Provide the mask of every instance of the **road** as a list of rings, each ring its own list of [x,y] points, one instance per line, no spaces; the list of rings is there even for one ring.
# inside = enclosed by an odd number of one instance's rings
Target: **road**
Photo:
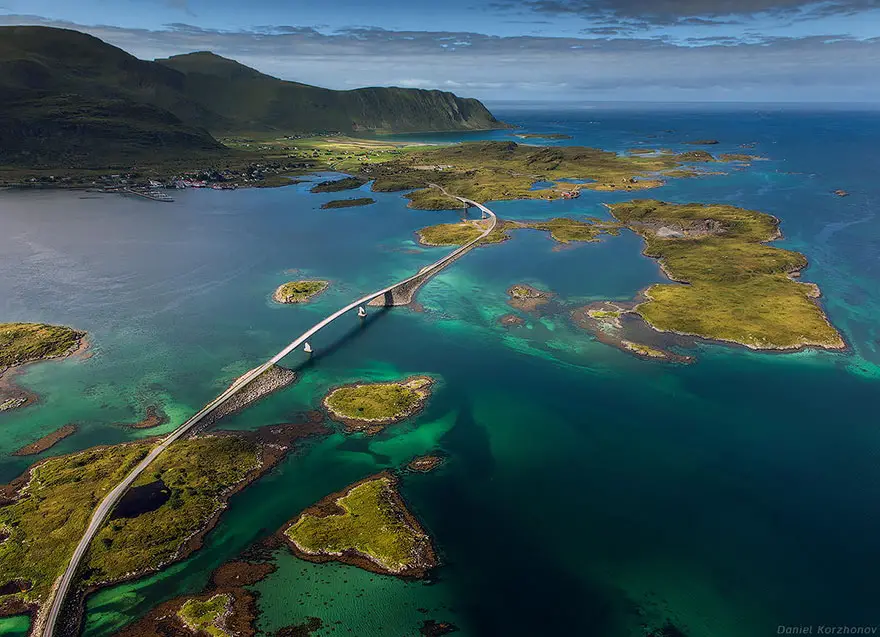
[[[42,629],[33,631],[45,637],[53,637],[59,616],[80,564],[91,542],[114,507],[128,489],[149,466],[174,442],[187,434],[204,418],[225,403],[248,384],[299,347],[315,334],[341,316],[354,309],[401,286],[405,285],[421,277],[426,279],[440,271],[491,233],[497,225],[497,218],[493,212],[481,204],[465,198],[449,195],[469,205],[479,208],[491,221],[487,230],[478,237],[434,263],[421,269],[416,275],[354,301],[329,316],[309,329],[268,361],[237,379],[223,392],[154,447],[144,459],[115,487],[104,498],[95,510],[89,524],[75,550],[66,569],[50,595],[49,611],[45,616]],[[447,194],[441,187],[432,185]],[[37,625],[41,619],[38,615]]]

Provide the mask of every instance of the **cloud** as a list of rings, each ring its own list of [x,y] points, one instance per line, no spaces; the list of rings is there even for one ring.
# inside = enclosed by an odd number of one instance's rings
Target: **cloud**
[[[82,26],[25,16],[0,16],[0,24],[40,23],[83,30],[145,59],[208,49],[280,78],[343,89],[365,86],[395,85],[422,88],[438,88],[484,99],[555,99],[573,101],[617,99],[690,100],[762,100],[880,101],[880,38],[860,40],[833,33],[801,38],[751,35],[746,38],[704,37],[681,43],[655,38],[611,37],[579,37],[491,36],[477,33],[405,31],[360,27],[325,34],[310,28],[284,27],[255,31],[213,31],[179,23],[162,30],[129,29],[109,26]]]
[[[744,17],[766,14],[793,19],[812,19],[824,17],[853,14],[880,8],[880,0],[554,0],[525,0],[525,2],[494,4],[509,10],[527,8],[542,14],[576,15],[591,19],[621,20],[648,25],[660,25],[667,26],[685,24],[736,24]]]

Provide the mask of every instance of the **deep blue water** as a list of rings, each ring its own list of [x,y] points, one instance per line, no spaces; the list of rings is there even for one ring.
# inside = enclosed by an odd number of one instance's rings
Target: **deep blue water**
[[[423,415],[369,440],[334,435],[284,462],[276,471],[235,498],[201,552],[156,576],[107,590],[90,599],[86,635],[111,635],[119,626],[172,596],[201,591],[211,570],[328,493],[380,469],[398,467],[417,454],[440,448],[450,459],[438,473],[403,478],[403,494],[436,540],[444,562],[432,584],[402,582],[334,564],[310,565],[280,551],[277,572],[258,585],[264,635],[315,614],[326,621],[320,635],[411,636],[426,617],[455,622],[464,635],[573,635],[635,637],[670,620],[689,637],[758,637],[777,634],[779,625],[878,625],[880,548],[880,431],[875,414],[880,378],[880,222],[877,218],[880,120],[876,113],[759,107],[709,110],[643,109],[497,112],[523,130],[412,139],[512,139],[515,132],[565,133],[574,139],[546,143],[583,144],[619,151],[639,147],[691,150],[688,139],[719,139],[709,152],[747,152],[768,157],[747,168],[724,164],[725,175],[675,181],[642,195],[678,202],[726,202],[774,214],[782,220],[783,246],[805,253],[811,262],[802,279],[820,284],[824,307],[851,347],[846,353],[761,354],[727,346],[700,344],[695,365],[679,366],[642,361],[599,343],[570,324],[564,312],[511,332],[497,325],[511,283],[526,282],[553,290],[566,306],[601,299],[627,299],[664,276],[631,233],[562,251],[542,233],[519,230],[509,242],[476,250],[427,285],[418,298],[426,311],[391,310],[362,328],[341,323],[315,340],[317,356],[296,385],[234,418],[228,426],[247,429],[284,420],[317,405],[328,387],[353,380],[430,372],[442,381]],[[396,194],[375,194],[376,205],[324,212],[318,207],[333,195],[311,195],[304,183],[284,189],[181,193],[171,205],[115,198],[81,199],[68,193],[0,193],[0,309],[5,319],[71,323],[93,333],[96,357],[31,367],[22,381],[43,395],[42,405],[0,417],[0,474],[8,480],[28,463],[7,453],[73,419],[82,431],[57,446],[60,453],[139,435],[116,424],[137,419],[145,405],[160,402],[178,423],[234,377],[276,351],[309,325],[356,296],[416,270],[445,251],[417,247],[412,231],[457,213],[414,211]],[[490,206],[504,219],[606,214],[603,203],[630,199],[626,193],[584,193],[578,200],[496,202]],[[268,298],[276,285],[295,276],[289,270],[332,280],[331,289],[308,306],[275,307]]]

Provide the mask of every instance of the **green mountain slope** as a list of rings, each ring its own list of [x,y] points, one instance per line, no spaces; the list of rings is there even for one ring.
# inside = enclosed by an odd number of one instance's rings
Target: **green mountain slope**
[[[258,72],[236,62],[208,52],[199,52],[157,60],[160,64],[186,75],[185,92],[226,120],[227,130],[273,130],[307,132],[325,130],[346,132],[369,131],[397,132],[466,130],[497,128],[502,126],[478,100],[460,98],[449,92],[394,88],[365,88],[347,91],[336,91],[278,79]],[[214,130],[218,130],[218,123],[202,119],[199,123]]]
[[[225,154],[227,150],[210,133],[265,132],[293,133],[378,131],[391,132],[484,129],[502,126],[480,102],[444,92],[391,88],[370,88],[347,91],[335,91],[277,79],[211,53],[187,54],[153,62],[140,60],[118,48],[78,31],[32,26],[0,27],[0,164],[25,165],[102,166],[143,157],[155,159]]]
[[[182,90],[185,76],[161,65],[140,60],[91,36],[74,31],[41,27],[0,27],[0,137],[0,164],[15,164],[74,166],[105,165],[157,151],[181,155],[224,152],[224,147],[205,130],[185,122],[166,107],[197,121],[203,115],[201,106],[188,100]]]

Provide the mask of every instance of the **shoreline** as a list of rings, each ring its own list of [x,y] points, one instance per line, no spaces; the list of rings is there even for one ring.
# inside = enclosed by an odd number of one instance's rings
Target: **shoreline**
[[[170,565],[184,561],[202,548],[206,537],[218,524],[223,514],[228,508],[230,499],[264,477],[285,458],[301,449],[301,443],[330,433],[330,429],[314,413],[308,412],[303,421],[267,426],[251,431],[218,431],[209,435],[252,439],[258,446],[257,464],[252,467],[241,481],[224,491],[219,497],[218,506],[205,521],[201,527],[183,539],[176,553],[155,567],[144,567],[116,579],[94,583],[73,593],[69,603],[72,608],[66,622],[59,622],[59,628],[74,628],[80,626],[84,615],[86,601],[90,595],[107,588],[138,580],[162,571]]]
[[[374,383],[364,382],[349,383],[332,387],[322,399],[322,406],[330,419],[344,425],[347,433],[363,433],[368,436],[372,436],[384,430],[386,426],[398,423],[420,414],[431,397],[437,380],[429,376],[423,375],[414,375],[398,381],[382,381]],[[394,385],[405,386],[409,383],[425,379],[426,383],[417,389],[411,389],[418,395],[421,391],[426,393],[414,407],[386,418],[355,418],[343,415],[333,409],[328,403],[328,399],[337,391],[341,389],[367,387],[374,385]]]
[[[399,489],[401,479],[390,470],[386,469],[349,485],[339,491],[329,494],[305,509],[286,523],[275,534],[298,558],[314,563],[338,562],[381,575],[393,576],[406,580],[420,580],[426,578],[429,572],[439,566],[439,559],[432,539],[409,508]],[[383,479],[388,480],[391,498],[395,511],[413,534],[421,535],[424,542],[426,564],[401,568],[399,572],[386,567],[362,552],[350,548],[340,552],[311,552],[303,548],[287,535],[287,531],[305,516],[324,518],[342,514],[346,512],[337,501],[347,496],[356,488],[370,482]]]
[[[630,311],[638,315],[648,327],[657,332],[700,339],[709,343],[740,346],[753,351],[771,353],[795,353],[814,348],[832,352],[842,353],[851,350],[849,345],[841,332],[832,324],[819,300],[822,296],[821,290],[817,284],[798,280],[802,271],[806,270],[810,265],[807,256],[798,252],[806,263],[801,267],[795,268],[785,273],[793,283],[810,286],[812,292],[807,295],[818,310],[825,323],[839,335],[840,344],[810,343],[800,343],[787,346],[758,346],[731,339],[657,327],[638,311],[639,306],[654,300],[650,293],[651,288],[665,283],[654,283],[638,291],[633,301],[634,304]],[[670,282],[682,285],[692,285],[689,281],[675,278],[667,269],[661,256],[655,256],[647,253],[648,245],[646,237],[636,229],[624,224],[623,228],[628,229],[644,241],[640,254],[655,261],[663,274]],[[762,245],[767,245],[784,238],[781,228],[782,219],[768,213],[762,213],[772,218],[775,225],[775,232],[771,238],[758,242]],[[619,222],[623,223],[614,213],[611,204],[602,203],[610,212],[611,216]]]
[[[90,347],[87,333],[74,330],[81,334],[76,344],[63,353],[23,362],[0,369],[0,406],[12,401],[11,406],[5,407],[0,407],[0,413],[21,409],[40,402],[40,395],[17,384],[13,378],[25,374],[25,368],[30,365],[81,356],[85,359],[90,358],[93,354],[86,354]]]

